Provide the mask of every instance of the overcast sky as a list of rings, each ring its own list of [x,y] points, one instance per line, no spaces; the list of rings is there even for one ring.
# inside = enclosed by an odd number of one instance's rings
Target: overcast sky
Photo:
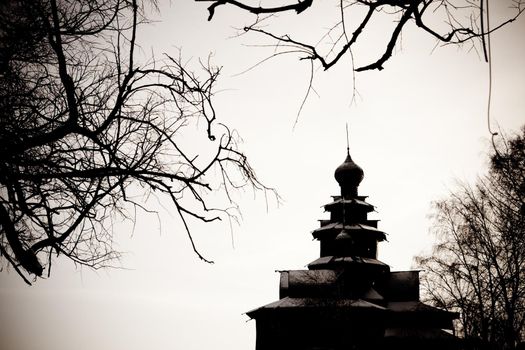
[[[77,268],[67,261],[54,262],[52,277],[28,288],[14,273],[0,272],[0,348],[6,350],[61,350],[218,349],[242,350],[255,348],[255,325],[243,313],[278,298],[278,275],[275,270],[300,269],[318,257],[319,247],[309,234],[326,215],[320,207],[340,192],[332,172],[345,159],[346,146],[345,123],[349,125],[351,154],[366,174],[359,190],[377,210],[371,217],[380,220],[379,228],[388,233],[388,241],[380,244],[378,258],[396,270],[411,269],[414,255],[431,248],[430,222],[431,201],[444,197],[453,189],[456,179],[472,181],[486,169],[486,156],[489,146],[486,111],[488,84],[488,65],[469,47],[446,46],[434,49],[434,39],[410,26],[384,70],[357,74],[356,87],[360,96],[352,105],[352,78],[349,60],[327,72],[317,71],[314,82],[315,92],[307,101],[295,127],[296,115],[308,86],[310,65],[292,54],[270,60],[243,74],[237,75],[266,57],[270,51],[251,45],[267,42],[255,36],[232,37],[247,20],[233,9],[219,8],[213,22],[208,22],[205,4],[174,0],[170,7],[162,2],[160,13],[151,15],[158,21],[144,28],[139,37],[144,51],[175,53],[180,47],[184,57],[197,59],[213,52],[213,62],[223,67],[215,103],[221,121],[238,130],[244,141],[242,146],[261,180],[279,191],[284,201],[279,205],[269,196],[267,207],[263,193],[244,192],[236,195],[244,219],[230,231],[228,224],[199,226],[194,229],[195,240],[202,254],[216,262],[212,265],[203,263],[193,254],[188,240],[169,203],[149,204],[159,211],[159,216],[140,214],[135,227],[129,222],[115,223],[114,231],[119,249],[125,252],[121,263],[124,268],[98,271]],[[492,35],[493,75],[492,126],[515,132],[525,121],[525,18],[521,19]],[[308,29],[300,26],[300,34],[315,41],[334,20],[334,8],[327,7],[307,16]],[[378,37],[387,30],[379,24],[354,52],[359,64],[378,53]],[[290,14],[276,19],[277,29],[284,31],[294,15]],[[505,9],[493,9],[494,23]]]

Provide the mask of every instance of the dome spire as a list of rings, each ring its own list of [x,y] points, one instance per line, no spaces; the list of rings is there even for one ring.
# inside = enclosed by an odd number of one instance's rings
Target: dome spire
[[[350,155],[349,148],[348,125],[346,125],[347,141],[347,156],[345,160],[335,171],[334,176],[336,180],[339,184],[341,188],[341,196],[344,198],[352,198],[357,196],[357,189],[364,176],[362,168],[353,161]]]

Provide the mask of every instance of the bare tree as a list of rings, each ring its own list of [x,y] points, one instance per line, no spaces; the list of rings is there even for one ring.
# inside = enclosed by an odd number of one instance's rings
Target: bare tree
[[[515,13],[508,18],[489,27],[489,13],[488,0],[337,0],[333,2],[334,8],[333,17],[328,19],[332,22],[327,24],[328,30],[322,37],[309,42],[298,39],[290,33],[278,33],[271,29],[268,18],[277,14],[294,12],[298,15],[302,15],[309,11],[316,11],[315,7],[321,1],[307,0],[281,1],[285,4],[264,6],[261,2],[230,0],[194,0],[200,2],[210,2],[208,20],[212,20],[221,6],[230,6],[255,15],[252,24],[245,26],[243,31],[259,33],[275,40],[277,52],[273,55],[288,53],[299,54],[304,59],[317,62],[325,70],[329,69],[339,62],[345,56],[352,55],[352,49],[359,40],[367,40],[366,33],[374,30],[378,19],[386,19],[395,24],[390,31],[384,31],[384,41],[382,53],[373,61],[363,64],[356,64],[355,71],[382,70],[385,64],[391,57],[404,29],[412,23],[421,30],[427,33],[439,43],[446,44],[461,44],[479,40],[486,59],[488,59],[485,39],[488,34],[517,19],[525,9],[525,3],[521,0],[505,1],[504,5],[511,7]],[[266,1],[267,4],[276,2]]]
[[[516,20],[525,10],[525,0],[503,0],[489,4],[489,0],[339,0],[325,1],[303,0],[268,0],[264,1],[242,0],[194,0],[208,3],[208,21],[220,15],[220,11],[224,6],[251,15],[249,22],[239,29],[239,36],[251,33],[270,40],[268,42],[258,42],[252,46],[272,49],[261,61],[252,66],[249,70],[270,59],[284,55],[295,55],[302,61],[309,62],[309,80],[296,117],[296,124],[304,106],[312,92],[317,94],[314,87],[315,74],[320,70],[325,71],[337,65],[350,64],[352,71],[352,89],[351,102],[355,101],[358,94],[356,72],[375,70],[382,70],[394,54],[407,30],[424,32],[435,42],[435,47],[448,45],[467,46],[469,51],[474,50],[488,62],[491,56],[490,34]],[[500,18],[490,14],[490,7],[507,8],[505,18]],[[311,34],[312,22],[323,21],[323,29],[313,38]],[[372,55],[364,47],[372,47],[377,48]],[[280,15],[284,18],[286,25],[282,30],[282,20],[276,20]],[[362,45],[363,41],[369,45]]]
[[[525,127],[520,134],[510,139],[505,138],[497,145],[491,159],[490,172],[484,177],[479,179],[474,187],[464,184],[447,199],[435,203],[435,233],[438,239],[431,255],[420,256],[415,260],[426,271],[423,279],[428,299],[439,306],[461,312],[460,332],[474,344],[503,349],[513,349],[525,339],[525,142]]]
[[[246,187],[268,191],[258,180],[237,144],[238,137],[225,126],[217,122],[212,100],[219,71],[208,62],[201,63],[201,75],[189,71],[179,58],[166,55],[158,61],[151,57],[141,63],[138,58],[137,34],[144,21],[147,4],[134,0],[11,0],[0,3],[0,251],[3,265],[12,267],[29,284],[31,276],[49,275],[54,257],[61,254],[79,264],[97,268],[109,265],[119,254],[113,250],[110,222],[115,215],[127,215],[127,208],[144,208],[145,198],[152,193],[169,198],[185,229],[197,255],[207,261],[198,251],[191,237],[189,219],[210,222],[234,213],[235,205],[227,202],[218,208],[209,207],[207,197],[212,192],[222,192],[227,200],[231,190]],[[184,130],[197,130],[200,134],[192,136],[192,146],[184,146]]]

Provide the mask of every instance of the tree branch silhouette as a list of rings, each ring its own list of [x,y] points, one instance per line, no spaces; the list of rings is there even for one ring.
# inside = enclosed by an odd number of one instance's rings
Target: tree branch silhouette
[[[343,44],[334,43],[334,48],[325,54],[318,44],[314,44],[292,38],[290,33],[278,34],[270,29],[262,29],[259,25],[259,14],[277,14],[285,12],[294,12],[298,15],[302,15],[307,10],[316,11],[314,0],[294,1],[278,6],[252,6],[245,2],[234,0],[194,0],[200,2],[210,2],[208,20],[213,20],[217,6],[230,6],[256,16],[252,24],[244,27],[244,31],[259,33],[277,41],[276,48],[279,48],[279,43],[286,43],[307,53],[307,56],[301,56],[301,59],[308,59],[318,62],[326,71],[339,62],[341,57],[350,53],[350,49],[359,40],[367,40],[363,30],[373,31],[375,25],[371,19],[381,16],[389,18],[391,22],[396,23],[395,28],[384,33],[386,44],[381,54],[375,61],[358,66],[355,70],[359,72],[370,70],[382,70],[385,64],[391,57],[400,35],[408,23],[412,22],[419,28],[443,44],[460,44],[477,40],[481,42],[487,35],[516,20],[525,11],[525,3],[521,0],[514,0],[509,2],[514,9],[514,15],[489,30],[485,30],[482,22],[484,14],[483,1],[479,2],[470,0],[452,1],[432,0],[354,0],[338,1],[333,5],[339,7],[340,14],[334,14],[333,22],[337,24],[329,30],[337,29],[351,39]],[[356,16],[360,13],[359,8],[364,8],[366,13],[361,19],[356,19],[353,29],[349,26],[344,25],[345,16]],[[444,23],[446,28],[442,28]]]
[[[200,63],[200,73],[191,72],[178,56],[166,55],[159,60],[139,58],[137,39],[141,24],[146,21],[144,5],[137,0],[83,0],[72,2],[60,2],[55,0],[13,1],[0,4],[0,126],[0,251],[2,263],[13,268],[28,284],[32,278],[50,275],[52,262],[59,254],[77,263],[94,268],[109,266],[120,255],[113,247],[113,234],[109,228],[114,215],[128,217],[127,208],[147,209],[147,196],[153,194],[171,201],[195,252],[200,259],[209,262],[199,251],[193,239],[189,218],[207,223],[236,214],[228,192],[230,188],[251,188],[255,190],[272,191],[260,182],[239,147],[234,132],[218,122],[213,104],[214,90],[220,71],[209,62]],[[222,193],[224,206],[208,206],[208,196]],[[190,146],[181,141],[189,132],[194,140]],[[219,171],[219,177],[209,174]]]

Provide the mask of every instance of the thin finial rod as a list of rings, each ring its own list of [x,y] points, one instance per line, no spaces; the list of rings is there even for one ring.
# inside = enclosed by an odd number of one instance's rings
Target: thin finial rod
[[[348,123],[346,123],[346,130],[347,146],[347,153],[349,156],[349,136],[348,127]]]

